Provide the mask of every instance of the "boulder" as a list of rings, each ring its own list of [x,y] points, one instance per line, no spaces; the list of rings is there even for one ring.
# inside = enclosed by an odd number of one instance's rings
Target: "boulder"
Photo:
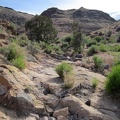
[[[47,94],[48,93],[49,95],[49,93],[53,94],[58,97],[60,96],[60,93],[62,89],[61,89],[60,85],[59,85],[55,83],[41,82],[41,85],[46,89],[45,93]],[[46,91],[47,91],[48,92],[46,92]]]
[[[38,99],[36,95],[34,94],[37,89],[35,87],[34,83],[24,74],[18,69],[15,67],[8,65],[0,65],[0,90],[1,88],[0,97],[0,103],[6,107],[15,111],[18,115],[25,114],[33,113],[42,114],[44,107],[43,103],[39,100]],[[29,89],[32,90],[28,93],[25,92],[25,89]]]
[[[67,117],[69,112],[68,111],[68,107],[65,108],[57,110],[53,113],[53,116],[57,118],[58,116],[62,116]]]
[[[90,107],[85,104],[79,99],[72,95],[68,95],[68,96],[64,98],[61,100],[61,104],[65,107],[68,107],[70,112],[73,114],[77,115],[78,117],[79,118],[88,120],[92,119],[90,120],[118,120],[117,118],[113,117],[113,118],[109,116],[102,113],[96,109],[92,107]]]
[[[82,58],[83,56],[83,54],[78,54],[74,57],[78,58]]]
[[[58,105],[59,101],[59,100],[56,96],[52,94],[48,94],[48,98],[46,102],[46,104],[52,108],[54,108]]]
[[[36,58],[32,55],[31,54],[27,54],[26,58],[28,60],[26,61],[33,62],[37,62]]]

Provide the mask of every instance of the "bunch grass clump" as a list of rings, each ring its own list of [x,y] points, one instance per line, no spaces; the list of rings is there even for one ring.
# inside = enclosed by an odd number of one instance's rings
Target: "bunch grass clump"
[[[93,88],[96,88],[98,86],[99,82],[99,80],[95,78],[92,80],[92,84]]]
[[[68,73],[64,72],[64,87],[66,88],[70,88],[74,86],[75,80],[75,74],[72,72]]]
[[[26,66],[25,57],[23,49],[18,45],[14,43],[12,43],[8,48],[7,60],[8,60],[16,67],[20,69],[24,69]]]
[[[116,66],[115,65],[112,69],[112,70],[108,75],[107,79],[105,83],[105,87],[106,91],[114,96],[116,96],[120,95],[120,65]]]
[[[55,70],[60,77],[61,77],[64,82],[64,88],[70,88],[74,86],[75,80],[75,75],[73,71],[73,66],[65,62],[62,62],[62,63],[58,65],[55,69]]]
[[[63,75],[64,72],[68,73],[72,72],[73,68],[72,65],[69,64],[65,62],[62,62],[62,63],[58,65],[55,69],[55,70],[60,77],[63,78],[64,78],[64,73]]]
[[[98,53],[98,47],[96,45],[92,45],[88,51],[87,54],[89,56],[91,56],[97,53]]]
[[[101,72],[100,73],[104,71],[104,66],[103,61],[100,57],[96,56],[93,57],[94,67],[97,72]]]

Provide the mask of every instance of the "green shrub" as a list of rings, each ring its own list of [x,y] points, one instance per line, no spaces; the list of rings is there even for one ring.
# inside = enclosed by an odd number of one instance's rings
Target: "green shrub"
[[[115,46],[114,47],[114,51],[119,52],[120,52],[120,45],[119,44]]]
[[[19,57],[17,58],[12,60],[11,63],[16,67],[22,70],[23,69],[26,67],[25,59],[21,58],[23,57]]]
[[[0,49],[0,53],[6,55],[8,52],[8,48],[6,47],[1,47]]]
[[[13,38],[9,38],[9,40],[11,43],[15,43],[23,47],[27,46],[30,42],[27,38],[26,36],[26,39],[24,35],[20,35],[17,37]]]
[[[98,42],[101,42],[99,41],[103,40],[103,38],[99,36],[96,36],[94,39]]]
[[[115,65],[112,69],[112,70],[109,74],[105,83],[105,88],[107,92],[114,95],[115,96],[120,95],[120,65],[116,66]]]
[[[102,52],[107,52],[107,47],[105,45],[101,44],[99,47],[99,50]]]
[[[109,43],[116,43],[116,37],[114,36],[110,36],[109,39]]]
[[[96,71],[101,73],[102,71],[103,73],[104,69],[103,60],[97,56],[95,56],[93,57],[94,67]]]
[[[120,56],[118,55],[116,56],[115,57],[114,64],[115,66],[120,65]]]
[[[40,47],[38,43],[36,42],[32,42],[31,44],[30,42],[27,46],[27,50],[29,50],[29,52],[33,55],[39,53],[40,49]]]
[[[67,48],[69,46],[67,42],[63,42],[61,46],[62,49]]]
[[[18,36],[20,38],[18,39],[24,40],[28,40],[28,37],[24,34],[22,34]]]
[[[15,32],[17,29],[17,25],[12,22],[11,21],[9,25]]]
[[[63,41],[64,41],[70,44],[70,43],[72,40],[73,39],[72,36],[70,36],[66,37]]]
[[[55,69],[55,70],[60,77],[63,78],[64,78],[64,74],[62,73],[66,72],[64,73],[68,73],[72,72],[73,68],[71,65],[65,62],[62,62],[62,63],[58,65]]]
[[[88,56],[92,56],[94,54],[98,53],[98,47],[94,45],[92,45],[88,51],[87,54]]]
[[[55,53],[60,54],[62,54],[63,53],[60,47],[61,46],[55,45],[53,47]]]
[[[7,58],[12,64],[20,69],[24,69],[26,65],[25,60],[25,58],[23,50],[21,47],[14,43],[13,43],[8,47],[8,51],[9,51],[7,55]]]
[[[44,52],[48,54],[52,53],[53,49],[54,49],[51,45],[47,44],[46,43],[46,47],[44,51]]]
[[[8,48],[8,52],[9,50],[7,57],[8,60],[10,61],[19,57],[24,57],[24,53],[23,48],[22,48],[18,45],[16,43],[12,43]]]
[[[93,89],[94,88],[96,88],[99,82],[99,80],[95,78],[94,78],[92,82]]]
[[[94,40],[91,40],[87,42],[86,45],[87,47],[91,47],[92,45],[96,45],[98,43]]]
[[[44,42],[40,42],[40,44],[39,44],[42,49],[45,49],[46,47],[46,43]]]

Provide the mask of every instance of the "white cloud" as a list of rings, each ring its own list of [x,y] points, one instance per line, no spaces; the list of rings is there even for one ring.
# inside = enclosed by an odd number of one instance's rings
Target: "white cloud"
[[[117,20],[119,20],[120,18],[120,11],[118,12],[109,13],[111,14],[109,15]]]
[[[112,17],[116,18],[116,16],[118,16],[120,12],[116,12],[119,11],[120,11],[120,0],[43,0],[45,1],[39,0],[35,0],[38,2],[35,2],[31,7],[30,5],[29,10],[26,11],[29,13],[35,14],[39,14],[41,13],[45,10],[52,7],[56,7],[63,10],[72,9],[77,9],[81,7],[83,7],[89,9],[93,9],[100,10],[104,12],[109,13]],[[25,8],[24,12],[26,10]],[[31,9],[32,8],[34,9]]]
[[[118,11],[120,11],[120,5],[119,7],[120,3],[120,0],[57,0],[56,6],[61,9],[66,9],[79,8],[83,6],[84,7],[90,9],[95,9],[103,11],[108,13]],[[55,0],[50,0],[53,1],[55,2]]]

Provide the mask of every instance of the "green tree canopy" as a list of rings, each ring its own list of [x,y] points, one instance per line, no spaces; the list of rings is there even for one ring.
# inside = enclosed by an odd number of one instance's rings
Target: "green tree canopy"
[[[83,40],[82,33],[78,22],[74,22],[73,25],[73,37],[72,44],[71,44],[73,48],[75,53],[81,53],[81,47]]]
[[[39,42],[42,41],[49,43],[53,41],[57,36],[57,32],[53,26],[53,23],[51,19],[45,16],[37,15],[36,16],[26,23],[25,27],[29,38],[30,40]]]

